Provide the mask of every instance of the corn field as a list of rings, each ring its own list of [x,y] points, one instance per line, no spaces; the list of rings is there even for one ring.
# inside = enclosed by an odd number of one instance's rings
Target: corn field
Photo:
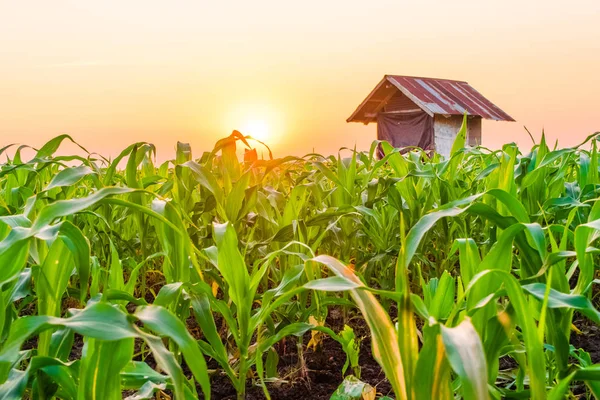
[[[343,148],[338,155],[257,159],[252,148],[264,145],[237,132],[217,142],[212,151],[193,156],[191,146],[178,142],[175,159],[156,165],[154,145],[136,142],[111,160],[80,147],[79,155],[61,156],[60,145],[72,138],[65,135],[50,140],[27,162],[20,156],[26,146],[6,146],[0,150],[4,160],[0,172],[0,399],[217,399],[214,381],[225,380],[238,399],[259,395],[270,400],[275,387],[301,385],[309,369],[304,359],[330,342],[346,359],[336,378],[339,388],[328,396],[334,399],[600,399],[600,365],[590,349],[574,345],[600,324],[596,266],[599,260],[600,212],[600,177],[596,135],[574,148],[550,148],[543,137],[526,153],[509,143],[500,150],[465,147],[466,126],[462,126],[448,159],[416,149],[398,149],[375,141],[367,153]],[[379,366],[385,386],[361,381],[361,341]],[[284,371],[281,362],[289,348],[297,355],[294,365]],[[329,324],[333,313],[341,315],[342,325]],[[237,154],[248,149],[244,162]],[[386,157],[376,157],[380,145]]]

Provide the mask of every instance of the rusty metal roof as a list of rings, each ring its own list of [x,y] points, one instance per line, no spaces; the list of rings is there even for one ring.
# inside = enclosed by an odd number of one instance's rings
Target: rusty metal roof
[[[466,82],[453,80],[392,75],[386,75],[383,79],[347,120],[347,122],[362,122],[366,124],[375,120],[377,112],[381,111],[390,99],[399,91],[425,112],[432,116],[437,114],[448,115],[462,115],[466,112],[469,115],[500,121],[513,121],[515,120],[483,96]]]

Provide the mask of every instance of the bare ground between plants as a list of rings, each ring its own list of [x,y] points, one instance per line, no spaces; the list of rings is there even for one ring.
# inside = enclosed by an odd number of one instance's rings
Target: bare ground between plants
[[[272,400],[328,400],[343,380],[342,371],[346,356],[339,343],[328,337],[324,337],[321,348],[315,351],[305,348],[304,353],[308,373],[303,379],[294,373],[298,365],[298,357],[295,338],[288,338],[275,346],[280,358],[279,365],[279,375],[284,376],[288,374],[295,375],[280,383],[268,384],[268,389]],[[393,392],[380,367],[371,355],[371,344],[368,329],[361,317],[350,319],[349,325],[353,327],[358,337],[362,337],[360,359],[361,379],[376,388],[378,395],[389,395],[393,398]],[[574,324],[581,333],[573,331],[571,335],[571,344],[576,348],[581,348],[589,353],[593,363],[600,363],[600,328],[585,318],[581,317],[574,320]],[[211,376],[211,397],[216,400],[231,400],[236,399],[235,389],[227,377],[218,373]],[[252,381],[248,379],[246,400],[265,400],[262,388],[252,385]],[[80,358],[84,339],[76,333],[70,359],[72,360]],[[343,328],[342,318],[334,318],[340,313],[332,312],[327,320],[328,325],[337,331]],[[574,395],[585,394],[585,389],[582,383],[574,382],[572,388]],[[510,358],[501,360],[502,369],[510,369],[516,367],[516,362]],[[24,344],[23,349],[35,348],[37,341],[35,337]],[[157,367],[151,354],[144,359],[153,368]],[[135,393],[132,389],[123,393],[124,398]],[[210,360],[208,366],[218,370],[217,364]],[[308,333],[303,339],[305,347],[310,338]],[[190,379],[189,371],[184,364],[184,370]],[[136,352],[140,349],[136,344]],[[200,393],[200,399],[204,398]]]
[[[324,335],[321,347],[313,350],[306,347],[310,339],[310,334],[306,333],[303,338],[306,373],[303,378],[298,372],[298,355],[295,337],[289,337],[274,346],[280,358],[278,366],[279,377],[290,376],[282,382],[266,384],[272,400],[306,400],[310,399],[321,400],[329,399],[343,380],[342,370],[346,356],[339,343]],[[360,349],[361,380],[376,388],[378,395],[393,395],[392,389],[381,368],[372,356],[371,342],[368,328],[362,317],[357,316],[348,320],[348,324],[354,329],[357,338],[362,338]],[[216,375],[211,378],[211,397],[216,400],[236,399],[236,393],[234,387],[226,376]],[[344,324],[341,311],[337,308],[331,308],[325,324],[336,332],[342,331]],[[260,400],[265,399],[262,388],[254,385],[248,380],[246,400]],[[352,374],[351,367],[345,374]]]

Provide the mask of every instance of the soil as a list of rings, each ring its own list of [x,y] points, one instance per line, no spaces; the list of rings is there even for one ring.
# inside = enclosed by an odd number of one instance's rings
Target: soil
[[[275,383],[267,383],[267,387],[272,400],[292,400],[301,399],[328,400],[342,382],[344,378],[342,371],[346,356],[339,343],[324,334],[320,348],[314,350],[306,348],[311,336],[308,332],[302,339],[306,372],[305,376],[300,376],[298,365],[297,337],[287,337],[274,346],[279,355],[278,376],[283,379]],[[360,379],[376,389],[378,396],[388,395],[394,398],[391,386],[377,362],[373,359],[369,331],[363,318],[355,312],[349,312],[347,324],[352,327],[357,338],[361,339],[359,362],[361,369]],[[214,371],[211,377],[211,398],[216,400],[237,399],[237,394],[228,377],[222,373],[218,364],[213,360],[207,360],[208,369]],[[331,308],[325,325],[338,333],[344,328],[343,312],[337,308]],[[263,389],[257,385],[256,379],[247,379],[246,400],[265,400]],[[141,357],[142,341],[136,338],[134,350],[136,361],[144,361],[152,368],[156,369],[157,365],[152,354],[147,352]],[[82,336],[76,335],[71,358],[80,356],[83,343]],[[188,329],[194,337],[199,338],[197,323],[192,317],[187,321]],[[188,379],[193,378],[190,371],[183,361],[182,369]],[[124,398],[134,393],[134,391],[123,392]],[[217,327],[221,326],[221,318],[215,318]],[[200,400],[203,399],[201,388],[197,385]],[[396,310],[392,309],[390,314],[394,318]],[[349,366],[346,376],[353,373]]]
[[[576,311],[573,316],[573,325],[580,331],[571,330],[570,343],[577,349],[581,348],[590,354],[591,361],[595,364],[600,362],[600,327],[588,318]],[[592,285],[591,301],[596,309],[600,308],[600,285]],[[579,274],[579,270],[577,268],[570,281],[571,287],[574,287],[577,281]],[[596,278],[600,277],[596,273]]]
[[[272,400],[328,400],[344,379],[342,371],[346,356],[339,343],[324,334],[320,347],[314,350],[306,347],[311,337],[309,332],[302,339],[306,370],[305,374],[299,374],[298,361],[297,340],[294,336],[287,338],[276,344],[275,348],[279,356],[278,375],[283,380],[266,384]],[[354,329],[357,338],[361,338],[359,364],[361,368],[361,380],[376,388],[378,397],[386,395],[394,398],[391,387],[379,365],[372,357],[371,344],[368,327],[359,312],[350,311],[347,323]],[[580,348],[589,353],[593,363],[600,363],[600,327],[584,316],[576,312],[573,321],[574,326],[582,333],[572,330],[570,342],[576,349]],[[228,377],[220,372],[218,364],[213,360],[208,360],[208,368],[214,372],[211,377],[211,397],[216,400],[236,400],[236,392]],[[344,322],[342,311],[338,308],[331,308],[325,325],[337,332],[343,330]],[[265,400],[262,388],[256,385],[256,379],[247,379],[246,400]],[[136,340],[134,351],[136,355],[135,360],[144,361],[152,368],[157,368],[156,363],[151,353],[142,352],[142,340]],[[80,359],[83,346],[83,338],[76,333],[69,360]],[[516,367],[516,363],[511,357],[505,357],[500,360],[500,370],[512,369]],[[571,389],[576,396],[585,394],[587,390],[582,382],[573,382]],[[188,329],[196,339],[200,336],[196,322],[192,317],[187,321]],[[24,342],[23,349],[35,348],[37,344],[37,337]],[[183,369],[187,377],[191,379],[191,374],[184,362]],[[598,307],[600,296],[595,296],[594,306]],[[391,309],[389,314],[394,318],[397,310]],[[123,396],[132,395],[135,391],[126,391]],[[347,374],[352,374],[352,369],[348,368]],[[217,319],[217,326],[221,326],[220,319]],[[198,386],[198,393],[203,397]]]
[[[297,339],[293,337],[286,338],[274,346],[279,355],[278,376],[286,378],[276,383],[268,383],[267,387],[272,400],[290,400],[301,399],[328,400],[342,382],[344,378],[342,371],[346,356],[339,343],[324,335],[320,348],[313,350],[306,348],[311,336],[308,332],[303,338],[303,352],[307,370],[304,376],[300,376],[298,365]],[[360,379],[374,387],[379,395],[393,395],[392,389],[379,365],[372,357],[371,343],[369,330],[361,315],[351,311],[347,322],[354,330],[357,338],[361,339],[359,363],[361,370]],[[229,378],[220,372],[220,366],[213,360],[207,360],[209,370],[217,371],[211,376],[211,398],[216,400],[237,399],[237,394]],[[345,327],[342,310],[336,307],[329,309],[326,326],[338,333]],[[263,389],[255,384],[254,379],[247,379],[246,400],[265,400]],[[136,340],[134,352],[138,355],[133,359],[145,362],[152,368],[156,368],[156,363],[151,353],[145,353],[143,360],[140,355],[141,341]],[[197,340],[201,335],[195,319],[191,316],[186,322],[189,331]],[[185,362],[182,366],[184,373],[188,379],[193,378]],[[154,282],[154,287],[156,294],[164,282]],[[153,295],[148,292],[145,299],[151,304],[154,300]],[[221,319],[215,315],[215,322],[217,327],[223,326]],[[390,317],[395,318],[397,313],[394,305],[390,311]],[[201,388],[196,386],[201,399],[203,399]],[[348,368],[346,375],[351,374],[352,370]],[[131,310],[136,307],[130,304]]]
[[[298,376],[298,356],[296,343],[296,338],[288,338],[278,343],[275,347],[280,357],[278,367],[280,377],[291,376],[284,381],[279,383],[268,383],[267,387],[272,400],[328,400],[344,379],[342,371],[346,356],[339,343],[328,337],[323,337],[321,349],[313,350],[305,348],[311,336],[308,332],[303,338],[304,357],[307,369],[306,377]],[[376,388],[378,395],[393,395],[391,387],[380,367],[371,355],[371,343],[366,324],[361,317],[350,318],[348,323],[354,330],[357,337],[361,339],[359,364],[361,368],[361,380]],[[211,380],[211,397],[216,400],[226,400],[236,399],[236,391],[227,377],[223,375],[214,375]],[[342,331],[344,325],[342,315],[339,309],[331,309],[325,324],[336,332]],[[246,400],[261,400],[265,399],[262,388],[253,384],[249,378],[246,390]],[[216,364],[209,363],[209,368],[216,367]],[[348,368],[347,375],[353,372]]]
[[[343,380],[342,369],[345,359],[345,355],[339,344],[331,339],[325,339],[321,351],[317,353],[306,349],[305,354],[306,365],[308,369],[307,376],[303,378],[299,377],[291,378],[283,383],[275,384],[267,384],[269,394],[273,400],[284,399],[295,400],[320,399],[329,399]],[[370,355],[370,344],[364,343],[361,347],[361,379],[375,387],[381,395],[391,394],[391,388],[379,366]],[[212,378],[211,383],[211,397],[218,400],[231,399],[236,399],[236,392],[227,377],[219,375]],[[297,367],[298,358],[296,352],[288,351],[286,355],[280,354],[280,374],[284,375]],[[251,400],[265,399],[262,388],[252,385],[249,379],[247,389],[246,399]],[[285,346],[281,345],[277,347],[279,352]],[[295,342],[291,345],[295,348]]]
[[[343,380],[342,371],[346,356],[338,342],[324,336],[321,348],[315,351],[305,348],[311,336],[308,334],[303,337],[305,362],[308,370],[305,377],[293,376],[279,383],[267,383],[270,396],[274,400],[328,400]],[[378,396],[388,395],[393,398],[393,392],[381,369],[371,355],[371,345],[367,326],[359,315],[347,321],[358,337],[362,337],[360,352],[361,379],[376,388]],[[572,332],[570,340],[575,349],[581,348],[589,353],[593,363],[600,363],[600,328],[586,318],[576,314],[573,323],[582,333]],[[287,376],[297,371],[298,357],[295,338],[288,338],[275,345],[279,355],[279,376]],[[236,392],[227,376],[216,373],[211,377],[211,397],[216,400],[236,400]],[[337,332],[344,328],[340,310],[332,309],[326,322],[328,326]],[[252,379],[248,379],[246,400],[261,400],[266,399],[261,388],[252,384]],[[79,334],[75,334],[70,360],[80,358],[84,340]],[[500,370],[516,368],[516,363],[511,357],[504,357],[500,363]],[[573,382],[572,390],[575,395],[582,395],[587,391],[582,383]],[[22,349],[36,348],[37,337],[25,342]],[[153,368],[157,367],[152,354],[145,355],[144,361]],[[139,354],[142,344],[140,340],[136,340],[134,351],[139,355],[134,359],[143,361]],[[209,369],[219,370],[218,366],[212,359],[208,364]],[[135,391],[125,391],[123,397],[134,394]],[[183,371],[191,377],[186,365]],[[199,387],[200,399],[204,398]],[[351,373],[350,368],[347,374]]]
[[[343,380],[342,369],[346,357],[340,345],[332,339],[325,337],[321,349],[314,351],[305,348],[304,352],[308,373],[304,378],[296,377],[277,384],[267,384],[270,396],[274,400],[305,400],[309,399],[322,400],[329,399]],[[354,315],[348,322],[358,337],[362,338],[360,355],[361,379],[376,388],[378,397],[386,395],[394,398],[393,392],[380,367],[372,357],[371,344],[368,328],[361,315]],[[600,327],[582,315],[575,313],[573,324],[582,332],[573,331],[571,335],[571,344],[576,348],[582,348],[590,354],[593,363],[600,363]],[[279,366],[279,376],[284,376],[297,369],[298,361],[295,338],[288,338],[275,346],[280,357]],[[219,400],[236,400],[236,393],[228,378],[223,375],[214,375],[211,379],[212,398]],[[326,325],[337,332],[343,329],[342,311],[335,309],[330,310]],[[246,400],[261,400],[266,399],[261,388],[252,384],[249,378],[246,390]],[[500,362],[500,370],[517,368],[517,362],[509,357],[504,357]],[[582,395],[587,391],[582,382],[573,382],[572,387],[574,395]],[[303,339],[305,347],[311,337],[308,333]],[[215,363],[209,363],[209,367],[219,369]],[[390,314],[394,316],[396,310],[391,310]]]
[[[590,354],[591,359],[594,364],[600,363],[600,327],[593,322],[588,320],[587,318],[575,315],[573,323],[581,332],[571,331],[570,344],[572,345],[577,349],[581,348]]]

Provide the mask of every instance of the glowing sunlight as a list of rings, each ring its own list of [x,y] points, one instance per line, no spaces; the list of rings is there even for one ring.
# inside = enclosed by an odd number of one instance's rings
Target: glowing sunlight
[[[258,119],[247,121],[241,128],[241,132],[246,135],[263,142],[271,143],[271,129],[268,123],[264,120]]]

